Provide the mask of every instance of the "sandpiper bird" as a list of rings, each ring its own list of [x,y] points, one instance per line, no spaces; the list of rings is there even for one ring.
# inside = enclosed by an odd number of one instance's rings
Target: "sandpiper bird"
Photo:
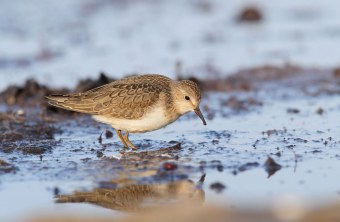
[[[92,114],[95,120],[111,125],[116,131],[125,148],[131,147],[133,149],[137,149],[129,139],[129,133],[139,133],[151,131],[159,129],[173,122],[182,115],[193,110],[200,118],[206,126],[206,122],[201,112],[199,107],[201,96],[199,88],[197,84],[189,80],[175,81],[165,76],[154,74],[143,75],[130,77],[119,80],[113,82],[85,92],[66,95],[51,95],[46,97],[51,105],[65,109],[85,113]],[[125,136],[122,135],[122,131],[125,131]]]

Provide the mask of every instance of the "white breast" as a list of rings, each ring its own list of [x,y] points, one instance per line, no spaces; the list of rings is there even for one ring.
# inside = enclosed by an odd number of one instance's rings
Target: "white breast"
[[[166,115],[166,113],[164,107],[165,106],[157,105],[152,111],[146,114],[143,118],[135,120],[127,119],[110,118],[102,116],[93,116],[93,118],[100,122],[101,122],[112,125],[113,128],[131,132],[144,132],[156,130],[161,128],[176,120],[179,116],[173,119],[169,119]]]

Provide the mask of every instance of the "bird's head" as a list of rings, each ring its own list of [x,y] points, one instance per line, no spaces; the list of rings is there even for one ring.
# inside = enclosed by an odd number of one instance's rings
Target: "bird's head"
[[[178,81],[176,85],[175,86],[174,94],[175,100],[174,98],[176,110],[181,114],[183,114],[192,111],[196,113],[200,118],[205,126],[206,122],[200,110],[199,106],[201,99],[201,95],[200,90],[198,86],[195,82],[188,80],[181,80],[183,81]]]

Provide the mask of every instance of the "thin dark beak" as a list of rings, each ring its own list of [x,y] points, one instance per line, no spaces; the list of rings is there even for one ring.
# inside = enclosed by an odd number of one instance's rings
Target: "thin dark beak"
[[[195,110],[194,108],[194,111],[199,117],[202,121],[203,123],[203,125],[207,125],[205,120],[198,106]]]

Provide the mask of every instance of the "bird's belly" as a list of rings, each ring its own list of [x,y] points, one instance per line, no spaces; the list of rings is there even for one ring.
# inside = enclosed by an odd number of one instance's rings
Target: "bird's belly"
[[[160,107],[156,107],[158,108],[155,108],[150,112],[145,115],[140,119],[128,119],[114,118],[102,116],[93,116],[94,119],[101,122],[112,125],[113,128],[136,133],[141,132],[139,133],[144,132],[156,130],[161,128],[171,123],[176,120],[179,116],[174,117],[170,118],[166,115],[164,108]]]

